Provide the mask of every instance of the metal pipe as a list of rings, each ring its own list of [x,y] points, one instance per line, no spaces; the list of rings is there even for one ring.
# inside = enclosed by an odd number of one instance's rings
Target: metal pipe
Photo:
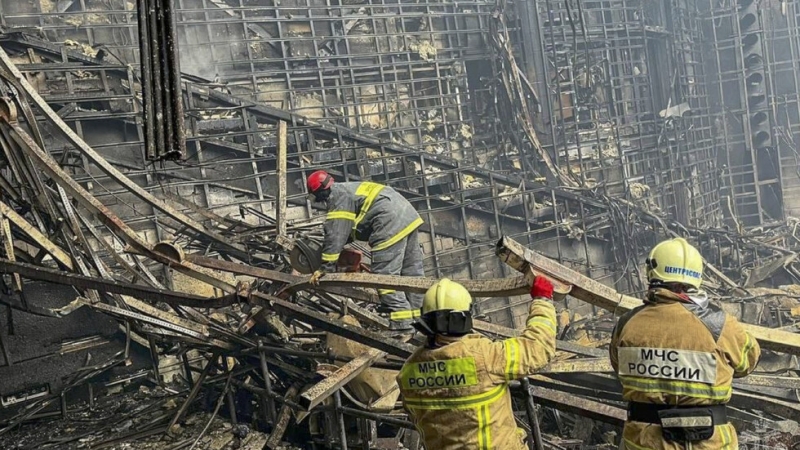
[[[157,28],[155,32],[159,39],[161,45],[157,55],[154,54],[154,58],[158,58],[161,69],[161,78],[158,80],[163,111],[164,136],[157,156],[159,160],[169,159],[172,153],[174,138],[174,117],[172,83],[172,69],[170,53],[171,49],[167,19],[167,12],[165,3],[170,3],[172,0],[165,2],[162,0],[152,0],[155,4],[157,12]]]
[[[527,377],[522,379],[522,385],[525,391],[526,403],[526,413],[531,427],[532,433],[530,437],[529,435],[531,448],[538,450],[544,450],[543,443],[535,401],[531,392],[529,379]]]
[[[160,376],[159,367],[159,361],[158,350],[155,341],[154,337],[152,335],[148,335],[148,341],[151,358],[153,369],[153,373],[155,378],[158,385],[162,385],[162,381]]]
[[[274,399],[272,397],[272,386],[268,364],[267,363],[263,344],[260,341],[258,346],[260,363],[262,375],[264,379],[265,389],[268,394],[266,400],[268,416],[269,421],[274,422],[277,416]]]
[[[182,356],[182,361],[187,381],[190,385],[194,385],[192,372],[191,369],[187,354],[184,352]],[[128,323],[127,320],[126,323]]]
[[[356,417],[366,418],[374,421],[392,425],[408,429],[415,430],[414,426],[411,422],[404,420],[360,410],[343,406],[339,409],[344,413]]]
[[[170,156],[170,159],[186,159],[186,139],[183,98],[183,92],[181,82],[181,73],[178,44],[178,40],[176,32],[177,26],[177,22],[176,13],[173,8],[173,0],[167,0],[164,13],[166,21],[168,36],[170,44],[168,49],[171,68],[170,72],[172,92],[173,148],[174,156]]]
[[[334,395],[335,412],[337,420],[337,425],[339,433],[340,446],[342,450],[347,450],[347,439],[345,426],[344,415],[342,409],[341,393],[338,389]]]
[[[153,81],[153,90],[150,99],[153,103],[153,107],[154,113],[152,117],[154,122],[156,151],[155,157],[158,158],[160,149],[162,149],[166,140],[164,122],[166,118],[164,114],[164,108],[162,96],[163,88],[161,83],[163,79],[161,61],[159,57],[161,49],[161,45],[158,25],[159,21],[158,16],[160,12],[154,0],[147,0],[148,4],[148,18],[147,22],[148,32],[147,36],[150,41],[150,51],[147,56],[151,62],[151,70]]]
[[[155,118],[152,100],[153,88],[152,74],[150,60],[150,54],[148,25],[148,0],[137,0],[137,11],[139,39],[140,60],[141,72],[140,79],[142,87],[142,100],[143,110],[142,114],[145,154],[147,160],[155,159],[156,147],[154,129]]]

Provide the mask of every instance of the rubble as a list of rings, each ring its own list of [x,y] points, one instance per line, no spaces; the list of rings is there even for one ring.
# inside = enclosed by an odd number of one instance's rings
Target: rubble
[[[537,436],[542,448],[614,448],[625,413],[604,349],[617,315],[637,305],[645,285],[640,270],[643,249],[662,236],[683,235],[699,244],[708,259],[706,284],[715,304],[741,319],[768,350],[756,375],[737,382],[731,409],[744,446],[788,449],[797,444],[800,274],[797,220],[776,212],[791,203],[775,187],[778,152],[736,153],[746,138],[737,136],[726,112],[715,117],[704,90],[718,81],[702,80],[702,63],[676,64],[672,82],[651,82],[659,68],[641,48],[656,48],[652,60],[698,61],[697,16],[719,24],[731,19],[718,4],[705,14],[688,14],[685,2],[677,2],[668,33],[658,12],[637,10],[624,53],[613,48],[596,22],[621,20],[611,6],[593,5],[577,15],[559,3],[548,17],[502,1],[478,5],[414,3],[407,18],[391,4],[367,5],[324,19],[317,5],[274,4],[268,7],[287,27],[270,24],[255,8],[214,0],[212,18],[196,22],[220,39],[229,37],[213,21],[241,24],[245,37],[242,54],[191,56],[197,65],[215,66],[214,82],[187,74],[172,87],[187,111],[175,123],[187,132],[186,163],[147,164],[140,153],[141,81],[125,58],[98,44],[107,28],[114,39],[131,40],[90,0],[84,10],[46,18],[72,29],[97,27],[95,39],[61,39],[62,47],[26,35],[2,36],[4,74],[0,84],[0,230],[5,258],[0,261],[9,329],[16,314],[69,318],[78,311],[94,310],[120,321],[116,338],[69,342],[60,353],[113,342],[122,350],[108,361],[90,361],[53,390],[20,390],[2,401],[19,407],[0,426],[0,447],[183,448],[418,448],[417,439],[398,402],[394,373],[415,345],[384,338],[385,320],[375,313],[376,289],[389,287],[422,292],[439,276],[457,274],[478,300],[476,330],[492,337],[512,337],[528,301],[526,271],[531,267],[572,288],[559,301],[559,355],[541,373],[513,387],[521,426]],[[291,266],[291,250],[320,230],[302,187],[307,170],[329,166],[337,176],[391,183],[415,201],[426,219],[428,278],[383,277],[364,273],[329,274],[315,288]],[[52,307],[25,295],[32,280],[69,286],[75,299]],[[712,161],[730,156],[753,167],[753,190],[728,188],[717,178],[747,177]],[[0,334],[0,361],[12,367],[21,361]],[[518,28],[540,32],[539,41],[516,42]],[[114,372],[135,365],[137,351],[148,367],[123,376]],[[131,139],[116,145],[104,134],[115,127]],[[40,0],[41,12],[62,13],[60,4]],[[542,53],[543,69],[519,53]],[[181,15],[208,13],[184,4]],[[675,55],[662,59],[662,39]],[[486,53],[475,53],[475,41],[486,43]],[[675,100],[664,90],[689,96]],[[756,115],[741,123],[762,124]],[[61,37],[66,30],[42,30]]]

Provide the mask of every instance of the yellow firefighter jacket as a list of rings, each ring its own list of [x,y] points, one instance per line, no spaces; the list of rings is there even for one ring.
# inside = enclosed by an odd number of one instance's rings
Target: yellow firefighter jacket
[[[623,398],[630,402],[691,406],[726,404],[732,395],[732,379],[746,376],[753,371],[760,357],[760,348],[756,340],[746,332],[737,320],[721,311],[715,311],[682,301],[677,295],[666,289],[652,289],[645,304],[621,317],[613,332],[610,347],[610,359],[623,387]],[[647,423],[628,421],[624,428],[621,449],[632,450],[683,450],[683,445],[664,441],[660,426]],[[693,443],[692,450],[739,449],[735,430],[731,424],[716,425],[712,439]]]
[[[403,398],[404,406],[420,434],[426,449],[435,450],[477,449],[522,450],[528,448],[523,444],[522,434],[518,433],[512,408],[508,382],[528,376],[548,363],[555,353],[556,320],[554,307],[551,302],[543,299],[535,299],[531,305],[525,331],[518,337],[496,342],[474,333],[460,338],[437,336],[436,341],[441,347],[419,347],[406,362],[397,378]]]

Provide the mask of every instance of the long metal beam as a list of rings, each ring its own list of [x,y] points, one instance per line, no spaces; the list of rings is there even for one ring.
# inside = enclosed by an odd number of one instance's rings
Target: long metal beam
[[[207,236],[221,245],[228,250],[231,250],[243,256],[247,255],[246,249],[240,245],[232,243],[222,236],[213,231],[207,229],[202,225],[181,212],[176,210],[151,194],[131,180],[114,167],[81,139],[52,109],[28,82],[24,75],[20,72],[4,50],[0,47],[0,66],[8,73],[13,76],[23,89],[25,93],[55,127],[59,129],[69,142],[86,157],[89,161],[95,165],[114,181],[127,188],[133,194],[146,203],[156,208],[183,225],[199,233]]]
[[[624,409],[602,403],[572,394],[538,386],[530,386],[530,392],[537,401],[543,405],[555,408],[563,411],[577,414],[617,426],[622,426],[627,418],[627,413]]]
[[[202,267],[228,272],[239,275],[251,276],[256,278],[284,283],[288,285],[296,285],[307,281],[307,277],[303,277],[273,270],[207,257],[196,254],[185,254],[186,261],[187,261]],[[346,296],[358,300],[374,303],[378,303],[379,299],[377,293],[355,288],[330,286],[325,289],[328,293]]]
[[[571,296],[586,302],[603,308],[616,314],[624,313],[643,304],[642,300],[619,293],[612,288],[593,280],[542,255],[526,248],[517,242],[507,237],[503,237],[497,243],[496,252],[509,266],[523,273],[532,269],[547,276],[572,286]],[[763,348],[796,355],[800,355],[800,334],[791,333],[750,324],[742,323],[743,327],[755,337]]]
[[[439,280],[433,278],[396,276],[365,273],[330,273],[319,280],[319,289],[337,294],[350,296],[358,299],[369,300],[362,295],[352,287],[380,289],[390,288],[406,292],[424,293]],[[272,270],[259,268],[247,265],[225,261],[193,254],[188,254],[185,260],[204,267],[281,282],[288,284],[287,290],[291,291],[312,290],[318,287],[309,283],[309,277],[298,276]],[[480,280],[454,280],[463,285],[474,297],[503,297],[526,294],[530,289],[530,283],[523,277]],[[377,296],[370,296],[369,301],[377,301]]]
[[[407,292],[424,293],[439,280],[435,278],[415,277],[404,277],[366,273],[335,273],[326,275],[319,280],[319,286],[351,286],[355,285],[378,289],[392,288],[401,291]],[[474,297],[504,297],[527,294],[530,289],[530,284],[523,276],[514,278],[505,278],[482,280],[455,280],[470,292]],[[289,290],[305,290],[313,287],[305,278],[302,283],[290,286]]]
[[[259,306],[275,310],[281,313],[289,315],[311,325],[352,340],[372,347],[401,358],[408,358],[414,351],[415,347],[397,340],[388,338],[382,334],[348,324],[340,320],[331,318],[326,315],[275,297],[266,294],[255,292],[250,297],[249,301]]]
[[[161,301],[174,306],[184,306],[204,308],[218,308],[231,305],[238,302],[236,296],[228,296],[217,298],[207,298],[140,285],[129,284],[116,281],[90,277],[51,269],[19,262],[14,262],[0,258],[0,273],[16,273],[24,278],[71,286],[82,289],[93,289],[105,292],[124,295],[156,302]]]
[[[16,123],[4,123],[9,129],[12,137],[37,166],[85,207],[96,214],[101,221],[120,235],[123,240],[139,252],[157,261],[227,292],[235,292],[235,287],[226,282],[206,269],[198,267],[186,261],[179,261],[162,254],[153,251],[152,246],[141,239],[138,234],[102,203],[65,172],[51,156],[39,147],[29,134]]]

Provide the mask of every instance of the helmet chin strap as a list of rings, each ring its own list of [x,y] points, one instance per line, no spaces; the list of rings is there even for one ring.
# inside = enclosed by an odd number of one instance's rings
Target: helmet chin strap
[[[330,196],[331,191],[329,190],[331,189],[321,189],[314,193],[313,194],[316,202],[323,202],[327,201]]]

